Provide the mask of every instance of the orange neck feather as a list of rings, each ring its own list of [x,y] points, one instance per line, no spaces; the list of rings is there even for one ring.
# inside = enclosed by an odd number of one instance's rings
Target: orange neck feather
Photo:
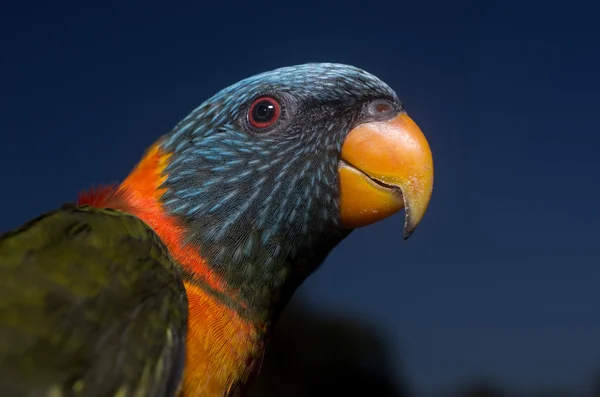
[[[149,149],[144,158],[117,189],[105,188],[80,196],[79,203],[115,208],[134,214],[151,226],[166,244],[174,258],[186,272],[193,275],[193,279],[184,281],[188,299],[189,313],[185,372],[180,395],[187,397],[198,396],[225,396],[233,393],[234,389],[243,385],[255,371],[263,355],[261,333],[256,325],[241,317],[232,309],[199,286],[198,279],[213,290],[234,298],[234,294],[220,277],[211,270],[204,259],[194,247],[183,243],[184,229],[177,224],[176,220],[165,213],[160,200],[166,189],[159,188],[167,176],[163,173],[171,154],[164,153],[157,144]]]

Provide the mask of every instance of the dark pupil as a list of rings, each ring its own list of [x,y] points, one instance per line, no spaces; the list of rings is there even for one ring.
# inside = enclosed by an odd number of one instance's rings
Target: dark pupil
[[[266,122],[270,121],[273,117],[275,113],[275,109],[273,104],[268,101],[264,101],[257,104],[254,109],[254,117],[256,121],[261,122]]]

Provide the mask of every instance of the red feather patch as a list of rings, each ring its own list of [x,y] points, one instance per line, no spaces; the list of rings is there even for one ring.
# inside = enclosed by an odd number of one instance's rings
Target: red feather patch
[[[78,197],[78,205],[89,205],[98,208],[105,208],[109,205],[109,201],[116,191],[117,187],[117,184],[112,184],[110,185],[101,185],[93,187],[86,191],[81,192]]]

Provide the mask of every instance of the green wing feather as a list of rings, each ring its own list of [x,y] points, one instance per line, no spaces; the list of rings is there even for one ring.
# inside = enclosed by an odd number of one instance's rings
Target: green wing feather
[[[31,396],[174,396],[181,380],[185,356],[185,338],[187,326],[187,297],[175,264],[161,240],[144,222],[133,216],[119,211],[89,207],[66,206],[58,210],[44,215],[15,230],[0,236],[0,395],[4,397]]]

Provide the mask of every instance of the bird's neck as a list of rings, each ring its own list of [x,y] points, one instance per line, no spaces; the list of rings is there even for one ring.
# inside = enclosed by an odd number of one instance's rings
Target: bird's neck
[[[170,165],[177,161],[176,155],[164,149],[160,141],[148,150],[142,160],[118,188],[112,200],[112,206],[135,215],[151,226],[166,244],[182,271],[186,282],[193,284],[227,306],[239,316],[261,329],[269,329],[296,289],[325,258],[334,246],[346,236],[348,232],[340,232],[338,228],[314,228],[323,224],[321,220],[304,217],[305,221],[299,224],[301,217],[297,215],[294,222],[285,220],[285,214],[293,216],[296,209],[288,206],[287,211],[276,212],[279,207],[273,206],[268,208],[269,219],[282,218],[279,222],[270,221],[265,225],[255,225],[256,219],[250,214],[239,217],[237,222],[222,226],[230,220],[212,217],[209,213],[191,218],[182,216],[177,209],[179,204],[185,204],[186,197],[176,197],[176,203],[172,205],[173,191],[181,192],[182,188],[173,184]],[[260,237],[269,234],[272,239],[264,243]],[[218,193],[207,196],[207,200],[218,199]],[[202,180],[193,181],[202,190]],[[274,223],[279,229],[271,228]],[[326,186],[322,186],[321,191],[325,191]]]
[[[254,373],[262,357],[266,337],[283,308],[299,285],[325,258],[329,252],[348,233],[322,232],[293,234],[292,228],[283,232],[278,238],[285,237],[278,255],[272,255],[264,249],[249,250],[254,253],[241,259],[233,254],[246,246],[249,241],[240,241],[231,247],[231,239],[208,241],[196,242],[190,238],[189,226],[164,206],[164,196],[168,189],[166,169],[172,155],[156,144],[149,149],[142,160],[114,192],[104,195],[95,204],[93,197],[79,202],[100,206],[112,207],[135,215],[151,226],[164,242],[181,270],[189,302],[189,315],[186,370],[183,391],[183,395],[220,395],[246,383]],[[237,258],[238,264],[215,262],[214,250],[226,246],[232,260]],[[247,230],[247,224],[237,226]]]

